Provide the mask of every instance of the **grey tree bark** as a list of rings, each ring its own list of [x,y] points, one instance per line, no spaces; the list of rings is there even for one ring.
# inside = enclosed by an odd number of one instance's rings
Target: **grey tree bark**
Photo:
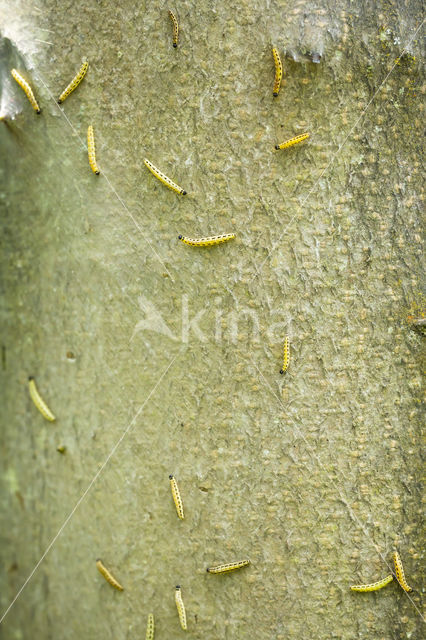
[[[156,638],[183,638],[174,602],[174,586],[180,583],[188,617],[188,637],[196,639],[421,638],[421,543],[420,470],[423,334],[411,326],[423,321],[422,264],[422,4],[418,2],[229,2],[189,1],[170,6],[155,2],[16,2],[13,9],[1,0],[1,150],[2,384],[0,638],[142,638],[150,611],[156,618]],[[376,594],[351,593],[350,584],[375,582],[392,571],[391,552],[399,548],[412,594],[406,594],[395,582]],[[236,241],[213,249],[195,249],[178,242],[178,234],[196,237],[234,232]],[[38,117],[8,74],[12,65],[26,73],[43,108]],[[31,374],[58,421],[46,422],[31,401],[26,384]],[[158,182],[142,164],[145,157],[189,192],[182,198]],[[86,57],[90,68],[79,88],[59,107],[55,102]],[[208,575],[206,566],[249,557],[252,565],[227,576]],[[86,131],[93,124],[101,176],[92,175],[87,160]],[[279,97],[272,98],[274,45],[283,57],[284,77]],[[172,472],[179,482],[186,520],[177,519],[167,478]],[[96,570],[98,556],[125,587],[115,592]],[[311,134],[308,142],[277,153],[274,145],[306,131]],[[174,50],[168,8],[175,10],[180,24],[180,43]],[[280,376],[284,336],[290,336],[291,360],[287,374]]]

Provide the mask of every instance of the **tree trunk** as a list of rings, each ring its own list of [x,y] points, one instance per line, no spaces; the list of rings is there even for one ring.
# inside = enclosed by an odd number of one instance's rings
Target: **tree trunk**
[[[155,614],[156,638],[183,638],[174,600],[175,585],[181,585],[191,639],[314,639],[420,638],[420,424],[422,332],[410,329],[425,316],[421,290],[422,132],[421,2],[291,3],[286,1],[240,2],[187,2],[170,5],[180,24],[178,47],[172,47],[172,23],[162,2],[33,2],[0,0],[1,58],[2,240],[2,445],[0,639],[144,638],[148,613]],[[395,581],[375,595],[350,592],[349,585],[376,582],[393,571],[392,550],[400,552],[412,593],[406,594]],[[178,234],[195,238],[234,232],[237,239],[216,247],[195,248],[179,242]],[[43,110],[37,116],[9,72],[13,66],[26,75]],[[34,376],[39,392],[58,420],[48,423],[36,409],[28,391],[28,376]],[[188,193],[184,197],[166,188],[143,166],[145,157]],[[86,78],[59,107],[56,101],[86,58],[90,62]],[[249,558],[251,565],[227,575],[208,575],[206,567]],[[88,125],[94,128],[99,177],[89,168],[86,139]],[[281,54],[284,76],[279,96],[273,97],[274,66],[272,46]],[[178,520],[170,490],[168,475],[176,476],[186,519]],[[98,557],[125,589],[114,590],[96,569]],[[309,131],[310,139],[278,152],[275,145]],[[290,368],[281,376],[283,341],[290,336]]]

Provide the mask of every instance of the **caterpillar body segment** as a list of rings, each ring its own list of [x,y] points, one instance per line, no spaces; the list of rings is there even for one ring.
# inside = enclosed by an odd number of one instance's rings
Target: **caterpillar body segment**
[[[288,148],[297,144],[309,138],[310,137],[310,133],[305,133],[294,137],[280,144],[275,146],[276,151],[277,150],[282,150]]]
[[[183,505],[178,486],[176,480],[173,475],[169,475],[170,484],[173,498],[178,516],[180,519],[184,519],[184,514]]]
[[[124,591],[124,587],[117,581],[103,564],[101,560],[97,558],[96,565],[99,571],[103,576],[108,583],[115,588],[120,591]]]
[[[91,125],[88,127],[87,136],[88,154],[89,164],[92,170],[96,175],[100,175],[100,171],[96,161],[95,143],[93,126]]]
[[[181,587],[177,584],[175,591],[175,600],[178,613],[181,627],[183,630],[187,630],[186,612],[182,597],[181,591]]]
[[[12,69],[11,74],[15,80],[22,89],[26,95],[31,105],[37,114],[41,114],[41,110],[37,102],[33,92],[29,84],[16,69]]]
[[[289,336],[286,336],[285,341],[284,339],[283,358],[283,363],[281,371],[280,369],[280,374],[284,374],[288,369],[290,361],[290,349]]]
[[[188,193],[180,187],[154,166],[148,159],[144,159],[144,164],[151,172],[155,177],[168,187],[176,192],[181,195],[185,195]]]
[[[179,30],[178,20],[174,14],[170,9],[168,12],[173,25],[173,47],[176,48],[178,44]]]
[[[383,579],[374,583],[362,585],[354,585],[350,587],[351,590],[357,592],[368,592],[377,591],[383,588],[393,581],[393,577],[391,573]]]
[[[414,590],[408,585],[406,580],[401,558],[398,552],[396,550],[392,555],[392,557],[394,562],[395,570],[396,577],[398,582],[404,591],[409,593]]]
[[[279,93],[282,79],[283,69],[281,59],[277,48],[273,47],[272,51],[275,67],[275,76],[273,88],[273,97],[277,97]]]
[[[148,616],[147,623],[146,636],[145,640],[154,640],[154,634],[155,630],[154,623],[154,618],[153,614],[149,614]]]
[[[52,422],[56,420],[55,416],[49,408],[38,392],[34,378],[31,376],[28,378],[29,382],[29,390],[31,398],[33,402],[45,419]]]
[[[235,239],[236,235],[232,233],[228,234],[225,234],[214,236],[199,238],[200,239],[189,238],[179,234],[178,239],[181,240],[185,244],[192,246],[204,247],[205,246],[211,246],[221,244],[233,239]]]
[[[219,565],[212,567],[207,568],[207,572],[215,574],[224,573],[239,569],[246,566],[250,564],[250,560],[246,559],[245,560]]]
[[[88,69],[89,64],[87,61],[83,63],[78,72],[58,98],[58,104],[60,104],[76,89],[83,79]]]

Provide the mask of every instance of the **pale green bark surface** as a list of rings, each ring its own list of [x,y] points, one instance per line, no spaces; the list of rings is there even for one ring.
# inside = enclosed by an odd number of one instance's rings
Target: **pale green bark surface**
[[[156,638],[299,640],[421,638],[421,487],[420,426],[422,335],[410,329],[406,317],[421,314],[422,200],[422,29],[408,46],[422,20],[421,3],[209,2],[184,2],[174,6],[181,25],[180,45],[174,50],[167,4],[156,2],[17,2],[14,8],[0,0],[2,43],[2,110],[14,103],[19,113],[9,125],[0,122],[1,178],[2,363],[0,615],[6,610],[61,527],[67,524],[1,624],[0,639],[144,638],[148,612],[156,617]],[[390,572],[392,549],[400,549],[408,582],[416,589],[409,597],[394,583],[376,594],[351,594],[349,585],[379,580]],[[236,232],[236,241],[210,250],[191,249],[177,241],[179,232],[192,237]],[[10,66],[25,67],[43,110],[37,117],[18,86],[8,81]],[[27,376],[34,375],[41,393],[59,419],[47,423],[32,404],[27,387]],[[189,192],[183,199],[164,187],[143,166],[145,156]],[[91,66],[82,84],[59,108],[54,102],[87,57]],[[226,576],[207,575],[206,566],[250,557],[252,566]],[[91,174],[84,141],[89,123],[94,126],[101,176]],[[272,45],[282,53],[285,76],[280,95],[274,100]],[[188,620],[188,634],[180,630],[174,602],[174,585],[181,584]],[[172,502],[168,474],[177,477],[187,517],[179,522]],[[114,592],[96,570],[99,556],[126,589]],[[274,145],[309,130],[310,142],[287,151],[274,152]],[[280,376],[283,338],[291,338],[291,363],[287,376]],[[322,53],[320,65],[311,63],[309,53]],[[89,485],[111,452],[111,457],[94,483]],[[392,68],[407,44],[409,52]],[[198,326],[187,323],[200,313]]]

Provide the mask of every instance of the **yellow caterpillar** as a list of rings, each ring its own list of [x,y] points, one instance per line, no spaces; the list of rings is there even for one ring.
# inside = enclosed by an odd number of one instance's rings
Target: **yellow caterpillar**
[[[393,577],[390,573],[388,576],[381,580],[377,582],[369,584],[363,585],[354,585],[349,588],[353,591],[360,592],[370,592],[379,590],[383,588],[389,584],[393,579]]]
[[[101,560],[97,558],[96,565],[99,571],[103,576],[108,583],[112,586],[118,590],[123,591],[123,586],[117,581],[103,564]]]
[[[299,135],[301,136],[295,136],[294,138],[290,138],[290,140],[286,140],[285,142],[281,142],[281,144],[277,144],[276,143],[275,148],[278,152],[279,149],[288,149],[288,147],[292,147],[295,144],[299,144],[299,142],[303,142],[303,140],[307,140],[308,139],[310,134],[308,133],[303,133]]]
[[[16,69],[12,69],[11,74],[18,84],[23,90],[36,113],[39,114],[42,112],[35,98],[33,91],[28,83],[20,74]]]
[[[92,170],[98,176],[100,173],[96,160],[94,133],[93,127],[91,124],[88,128],[87,135],[88,153],[89,163]]]
[[[292,138],[280,144],[275,146],[276,151],[277,150],[282,150],[297,144],[309,138],[310,134],[309,133],[305,133]]]
[[[144,158],[144,164],[151,172],[155,177],[168,187],[181,195],[185,195],[188,193],[180,187],[171,180],[160,171],[148,160]]]
[[[146,634],[146,639],[144,640],[154,640],[154,618],[153,614],[149,614],[148,616]]]
[[[280,90],[282,75],[283,72],[281,59],[278,51],[275,47],[272,50],[275,66],[275,76],[273,90],[273,97],[277,97]]]
[[[34,377],[30,376],[28,380],[29,380],[29,390],[31,398],[37,408],[46,420],[53,422],[56,418],[47,405],[41,397],[37,389],[35,382]]]
[[[177,584],[175,592],[175,600],[178,613],[181,626],[182,630],[187,630],[186,612],[185,609],[181,593],[181,587]]]
[[[61,104],[77,87],[81,82],[85,75],[88,69],[89,64],[86,60],[82,65],[79,71],[66,88],[61,94],[58,99],[58,104]]]
[[[232,563],[224,564],[208,568],[207,567],[207,572],[216,574],[223,573],[235,570],[241,568],[250,564],[250,560],[244,560]]]
[[[286,336],[285,341],[284,339],[283,358],[283,365],[281,371],[280,369],[280,374],[284,374],[287,370],[289,366],[290,360],[290,349],[289,336]]]
[[[184,243],[191,246],[209,246],[221,244],[230,240],[235,239],[235,234],[232,233],[228,234],[224,234],[216,236],[207,237],[196,239],[186,237],[182,235],[179,235],[178,238]]]
[[[173,47],[176,48],[178,44],[179,28],[178,22],[176,17],[170,9],[168,12],[173,24]]]
[[[181,498],[179,489],[176,481],[173,475],[169,475],[170,482],[172,494],[178,516],[180,519],[184,519],[184,515],[183,506]]]
[[[400,585],[404,591],[409,592],[413,590],[406,582],[405,575],[402,563],[399,553],[396,550],[392,555],[392,557],[394,562],[396,577]]]

